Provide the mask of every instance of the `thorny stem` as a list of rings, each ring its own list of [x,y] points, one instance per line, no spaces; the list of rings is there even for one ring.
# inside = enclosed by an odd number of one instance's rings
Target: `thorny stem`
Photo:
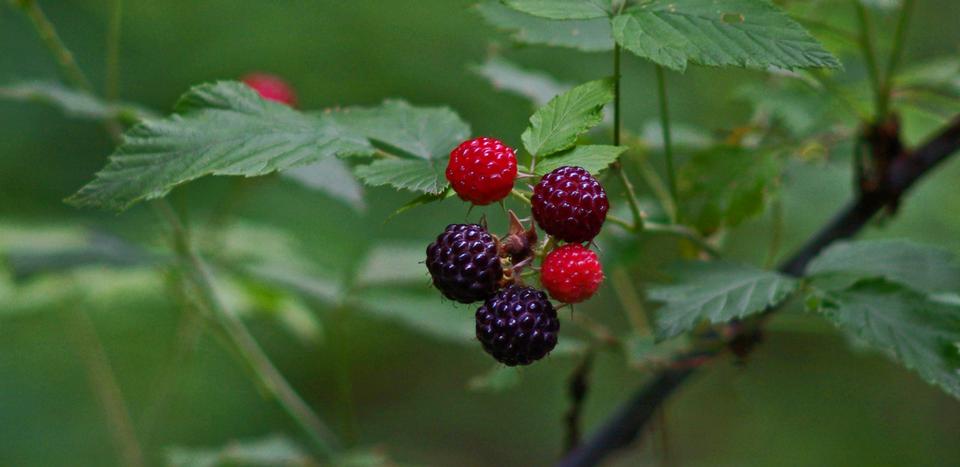
[[[167,221],[173,233],[174,245],[186,274],[197,289],[202,293],[203,305],[208,308],[239,354],[253,371],[260,382],[276,399],[287,413],[309,436],[319,454],[328,459],[339,449],[339,443],[332,433],[313,411],[300,397],[275,367],[237,316],[225,307],[213,288],[211,274],[191,245],[186,230],[168,201],[161,199],[154,202],[154,206]],[[75,86],[92,95],[92,86],[74,59],[73,55],[59,37],[53,25],[46,17],[35,0],[19,0],[18,4],[32,20],[37,31],[57,60],[59,65],[70,78]],[[108,128],[118,127],[117,121],[111,120],[107,122]]]
[[[669,191],[675,209],[671,212],[672,216],[671,221],[675,224],[679,218],[679,210],[676,179],[673,156],[670,122],[668,99],[666,84],[665,73],[662,66],[656,64],[656,76],[658,87],[658,92],[660,111],[660,120],[663,142]]]
[[[581,435],[581,421],[583,408],[589,388],[589,381],[592,368],[594,355],[592,349],[584,355],[582,360],[575,368],[568,381],[568,393],[571,400],[571,404],[565,416],[566,428],[565,450],[568,452],[574,448],[580,443]]]

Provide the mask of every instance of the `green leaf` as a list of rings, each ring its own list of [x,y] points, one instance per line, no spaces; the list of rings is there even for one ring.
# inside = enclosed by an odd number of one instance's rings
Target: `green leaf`
[[[377,288],[369,289],[352,298],[351,304],[362,310],[405,326],[414,331],[442,340],[460,343],[475,343],[475,325],[472,319],[464,319],[464,313],[472,313],[474,309],[466,306],[458,306],[443,301],[435,294],[414,293],[400,289]]]
[[[365,136],[375,142],[382,143],[423,159],[439,159],[448,156],[451,150],[470,136],[470,127],[453,111],[445,107],[423,108],[414,107],[404,101],[394,100],[387,100],[381,106],[372,108],[349,108],[335,114],[337,122],[357,133]]]
[[[929,293],[960,291],[960,265],[953,254],[947,250],[919,244],[905,240],[864,240],[838,243],[825,250],[812,261],[807,269],[807,275],[811,276],[837,274],[852,276],[854,281],[864,278],[881,278],[907,286],[917,291]]]
[[[533,16],[513,10],[497,1],[488,1],[477,5],[476,9],[485,21],[499,29],[511,32],[511,37],[514,41],[525,44],[542,45],[571,48],[589,52],[611,51],[614,45],[611,33],[610,21],[605,18],[578,20],[557,21]]]
[[[702,322],[717,324],[761,312],[784,301],[797,287],[796,281],[778,273],[740,264],[719,261],[682,263],[674,273],[674,283],[650,288],[648,295],[653,300],[665,303],[658,312],[657,330],[659,338],[669,338],[690,330]]]
[[[942,388],[955,397],[960,398],[960,306],[932,300],[927,296],[900,285],[880,280],[861,282],[844,291],[827,293],[820,303],[820,310],[839,327],[851,333],[921,375],[923,379]]]
[[[394,217],[417,207],[447,199],[456,195],[456,194],[448,185],[441,193],[426,193],[411,200],[400,207],[387,218],[388,221]]]
[[[649,370],[653,368],[662,368],[673,363],[673,359],[680,353],[689,351],[691,345],[688,338],[681,337],[660,342],[654,335],[645,335],[633,334],[624,340],[624,349],[628,363],[632,368],[640,370]]]
[[[518,11],[540,17],[558,20],[605,18],[609,16],[611,11],[611,0],[503,0],[504,4]]]
[[[221,448],[191,448],[177,447],[169,449],[167,453],[167,462],[170,467],[206,467],[247,466],[305,466],[313,464],[311,457],[300,447],[285,437],[275,435],[267,438],[240,442],[233,442]]]
[[[624,152],[629,148],[625,146],[590,145],[581,145],[567,151],[549,156],[538,162],[535,168],[536,175],[544,175],[557,168],[564,166],[577,166],[582,167],[595,175],[605,169],[616,160]]]
[[[425,246],[421,244],[408,244],[382,243],[373,248],[368,254],[359,269],[355,285],[362,286],[378,286],[386,284],[418,284],[423,285],[429,283],[429,276],[425,266],[426,250]]]
[[[782,161],[776,154],[764,149],[751,149],[732,146],[718,146],[694,154],[678,171],[678,188],[683,216],[701,232],[710,233],[723,226],[736,226],[745,220],[762,212],[767,198],[775,188],[782,168]]]
[[[521,375],[519,369],[515,367],[510,367],[503,365],[496,365],[492,369],[485,373],[471,378],[468,383],[468,388],[473,391],[492,393],[499,393],[517,387],[521,381]]]
[[[495,89],[515,94],[529,100],[538,107],[546,105],[553,97],[569,90],[572,86],[564,83],[560,83],[550,76],[544,73],[522,69],[517,65],[502,58],[493,56],[481,65],[472,67],[473,71],[487,79]]]
[[[447,187],[448,183],[444,174],[446,162],[438,159],[428,160],[391,158],[377,160],[370,164],[355,168],[355,174],[366,184],[372,186],[390,186],[400,189],[437,195],[441,194]]]
[[[57,83],[33,82],[22,82],[0,87],[0,99],[37,102],[47,104],[58,108],[69,116],[79,118],[97,120],[109,120],[116,119],[127,122],[134,122],[150,118],[157,118],[154,113],[144,108],[132,104],[120,103],[108,103],[88,93],[72,89]]]
[[[612,30],[615,40],[632,53],[674,70],[683,71],[689,62],[711,66],[734,66],[762,69],[772,66],[788,69],[807,68],[840,68],[840,62],[820,45],[812,36],[777,7],[764,0],[653,0],[631,8],[612,20]]]
[[[558,152],[573,146],[579,136],[602,121],[604,105],[613,100],[613,80],[603,79],[585,83],[553,98],[547,105],[536,111],[530,119],[530,125],[521,136],[524,146],[529,153],[539,158]]]
[[[293,168],[284,172],[283,175],[306,188],[322,192],[356,210],[361,211],[365,209],[365,205],[363,197],[363,189],[354,177],[349,166],[343,160],[332,158],[326,158],[309,165]]]
[[[72,204],[122,210],[141,200],[162,197],[177,185],[208,175],[230,175],[255,176],[312,163],[321,159],[359,153],[369,153],[372,149],[365,138],[348,132],[331,114],[315,117],[298,112],[284,105],[262,99],[257,93],[244,84],[235,82],[221,82],[194,87],[177,103],[176,115],[160,120],[148,120],[127,131],[122,144],[94,180],[69,199]]]

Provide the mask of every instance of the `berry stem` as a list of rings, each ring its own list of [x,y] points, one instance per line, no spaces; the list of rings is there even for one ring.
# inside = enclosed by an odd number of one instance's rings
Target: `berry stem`
[[[658,87],[658,92],[660,111],[660,119],[669,191],[671,196],[674,209],[671,213],[671,222],[676,223],[679,217],[679,206],[677,202],[677,188],[673,157],[670,121],[668,99],[666,84],[665,74],[662,66],[656,64],[656,76]]]
[[[678,224],[665,224],[647,223],[647,231],[654,233],[659,233],[673,236],[690,241],[702,251],[712,257],[716,258],[721,256],[718,249],[698,233],[694,230],[686,226]]]
[[[618,147],[621,143],[621,49],[619,44],[615,44],[613,53],[614,105],[613,144]],[[624,170],[619,160],[612,165],[612,169],[616,172],[622,183],[626,192],[629,205],[633,218],[633,226],[627,228],[632,231],[638,231],[643,230],[643,217],[639,205],[634,187]],[[622,3],[618,8],[622,8]]]
[[[517,189],[513,189],[510,194],[516,198],[517,198],[525,203],[525,204],[530,205],[531,201],[529,197],[525,194]]]

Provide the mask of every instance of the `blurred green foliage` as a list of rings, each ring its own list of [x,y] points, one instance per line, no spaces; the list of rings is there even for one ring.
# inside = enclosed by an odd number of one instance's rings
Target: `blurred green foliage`
[[[559,353],[541,364],[514,372],[490,371],[489,358],[474,345],[462,345],[470,330],[445,340],[412,331],[401,310],[440,306],[422,271],[422,289],[400,296],[379,286],[394,269],[379,264],[406,264],[445,224],[465,219],[466,208],[455,198],[383,221],[405,201],[388,189],[367,189],[362,212],[285,178],[271,177],[238,183],[212,178],[176,190],[170,198],[196,228],[204,251],[244,267],[230,272],[228,290],[270,355],[314,408],[354,447],[380,447],[391,459],[416,465],[543,465],[560,454],[568,375],[578,362]],[[121,388],[149,462],[161,464],[193,452],[193,462],[231,454],[230,441],[257,440],[252,452],[279,452],[298,462],[299,450],[272,435],[298,433],[279,408],[266,399],[215,335],[201,334],[191,355],[166,372],[184,330],[176,274],[142,264],[168,261],[164,226],[148,207],[139,206],[124,215],[76,210],[61,202],[101,169],[113,145],[99,124],[64,117],[52,107],[0,100],[0,253],[7,268],[0,278],[0,298],[10,307],[0,310],[0,465],[113,465],[118,458],[102,407],[88,381],[73,314],[85,313],[92,319]],[[124,1],[119,96],[164,114],[190,85],[264,70],[284,76],[295,86],[305,109],[377,104],[387,97],[403,98],[416,105],[449,106],[469,122],[475,134],[498,136],[517,148],[531,110],[528,101],[496,90],[474,70],[494,49],[525,68],[546,70],[558,83],[579,83],[610,74],[608,55],[510,45],[507,37],[485,24],[469,1],[433,0],[352,1]],[[858,353],[827,324],[805,319],[798,306],[775,320],[767,341],[743,368],[724,361],[705,372],[668,405],[664,422],[641,448],[620,456],[618,464],[652,463],[666,455],[678,465],[959,465],[960,404],[878,355]],[[792,113],[793,84],[770,83],[762,73],[694,67],[670,77],[671,110],[677,123],[716,134],[752,117],[743,84],[766,92],[757,106],[785,123],[796,153],[817,153],[806,133],[823,121],[852,121],[852,115],[832,108]],[[849,146],[839,144],[810,159],[789,158],[781,189],[785,219],[780,257],[816,229],[850,194]],[[907,237],[960,253],[959,166],[955,161],[921,184],[896,215],[868,233],[869,237]],[[908,85],[920,69],[940,69],[941,91],[956,92],[955,58],[960,47],[960,3],[943,0],[918,4],[903,61]],[[96,84],[105,82],[107,33],[112,1],[52,0],[41,3]],[[56,68],[24,16],[0,5],[0,83],[57,80]],[[635,355],[599,354],[585,411],[588,428],[596,425],[644,379],[644,370],[624,372]],[[853,110],[869,106],[855,49],[831,28],[851,27],[848,2],[826,1],[813,11],[794,1],[796,13],[826,18],[827,25],[806,25],[844,61]],[[645,137],[657,114],[653,68],[637,59],[625,59],[624,122],[630,132]],[[768,257],[773,219],[768,214],[735,227],[724,247],[730,257],[760,265]],[[655,238],[622,249],[611,237],[604,254],[642,257],[641,279],[654,279],[671,243]],[[100,263],[53,277],[34,267],[24,244],[54,252],[63,264],[93,257]],[[909,142],[919,141],[943,118],[908,106],[904,118]],[[577,310],[613,323],[623,322],[614,293],[606,287],[597,299]],[[305,267],[314,281],[293,283],[270,267],[271,260]],[[131,255],[102,255],[104,241],[141,245]],[[344,282],[359,276],[357,300],[345,300]],[[273,279],[266,288],[246,287],[250,274]],[[894,107],[930,97],[908,93],[895,100]],[[292,284],[308,290],[309,301],[285,293]],[[224,239],[202,229],[210,225],[228,224]],[[880,12],[878,30],[892,27],[894,15]],[[273,319],[275,313],[294,317],[293,324]]]

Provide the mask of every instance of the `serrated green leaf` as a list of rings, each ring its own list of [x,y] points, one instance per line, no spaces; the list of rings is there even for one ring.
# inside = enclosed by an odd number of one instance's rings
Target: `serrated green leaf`
[[[424,159],[437,159],[447,157],[451,150],[470,136],[470,127],[453,111],[444,107],[414,107],[404,101],[394,100],[387,100],[381,106],[372,108],[349,108],[335,114],[337,122],[347,128],[370,139]]]
[[[552,98],[569,90],[572,86],[568,84],[561,83],[545,73],[523,69],[515,64],[500,57],[491,57],[481,65],[472,67],[474,71],[488,80],[495,89],[513,93],[529,100],[538,107],[546,105]]]
[[[321,159],[356,153],[369,153],[372,149],[365,138],[347,131],[332,115],[309,116],[278,103],[265,100],[246,85],[234,81],[196,86],[182,97],[175,109],[176,115],[160,120],[148,120],[127,131],[122,144],[94,180],[69,199],[72,204],[122,210],[141,200],[162,197],[177,185],[208,175],[231,175],[254,176],[308,164]]]
[[[811,262],[807,269],[807,276],[813,276],[831,274],[846,274],[859,279],[868,278],[881,278],[907,286],[917,291],[929,293],[960,291],[960,265],[952,253],[943,249],[919,244],[905,240],[862,240],[850,242],[837,243],[824,251]]]
[[[764,0],[653,0],[629,9],[612,20],[612,30],[615,40],[632,53],[674,70],[684,70],[689,62],[711,66],[734,66],[763,69],[771,66],[788,69],[807,68],[840,68],[840,62],[820,45],[812,36],[777,7]]]
[[[606,18],[558,21],[533,16],[513,10],[497,1],[488,1],[475,6],[485,21],[499,29],[511,32],[511,37],[514,41],[525,44],[542,45],[571,48],[589,52],[610,51],[614,45],[611,33],[610,21]]]
[[[573,146],[580,135],[601,122],[603,118],[603,107],[614,99],[612,79],[602,79],[585,83],[555,97],[545,106],[536,111],[530,118],[530,125],[521,136],[525,149],[531,154],[539,158],[564,150]]]
[[[536,175],[544,175],[562,166],[580,166],[595,175],[602,171],[615,161],[624,152],[629,148],[624,146],[589,145],[579,145],[567,151],[549,156],[537,163],[535,170]]]
[[[919,374],[927,381],[940,387],[955,397],[960,398],[960,348],[956,347],[960,339],[960,306],[935,301],[924,295],[900,285],[880,280],[860,282],[848,290],[827,293],[820,303],[820,310],[839,327],[851,333]]]
[[[560,20],[605,18],[609,16],[611,11],[611,0],[502,0],[504,4],[518,11],[535,16],[551,19]]]
[[[327,158],[308,165],[293,168],[283,172],[284,176],[297,182],[305,188],[322,192],[358,211],[363,211],[365,207],[363,196],[363,189],[353,176],[350,168],[343,160],[332,158]]]
[[[230,443],[223,447],[217,448],[195,448],[175,447],[167,450],[167,462],[170,467],[203,467],[250,466],[307,466],[315,463],[301,447],[284,437],[275,435],[267,438]]]
[[[659,338],[669,338],[690,330],[702,322],[717,324],[761,312],[784,301],[797,287],[796,281],[779,273],[739,264],[719,261],[684,263],[678,266],[673,275],[675,280],[672,284],[651,287],[648,292],[649,297],[664,304],[657,314],[657,333]]]
[[[448,183],[445,177],[445,161],[435,159],[431,160],[390,158],[377,160],[370,164],[355,168],[355,174],[366,184],[372,186],[390,186],[400,189],[431,194],[440,194],[447,188]]]
[[[510,367],[503,365],[497,365],[489,371],[470,379],[468,383],[468,387],[471,391],[494,393],[499,393],[517,387],[521,380],[521,375],[519,369],[515,367]]]
[[[126,122],[133,122],[149,118],[157,118],[154,113],[142,107],[125,103],[108,103],[88,93],[70,88],[58,83],[32,82],[22,82],[0,87],[0,99],[38,102],[57,107],[67,115],[72,117],[96,120],[109,120],[116,119]]]
[[[736,226],[745,220],[762,212],[766,201],[776,184],[782,168],[782,160],[766,149],[750,149],[732,146],[718,146],[694,154],[678,171],[678,188],[682,215],[703,232],[710,233],[723,226]]]
[[[388,216],[387,221],[388,221],[394,217],[417,207],[447,199],[456,195],[456,193],[448,185],[442,192],[434,194],[435,193],[426,193],[411,200],[400,207]]]

